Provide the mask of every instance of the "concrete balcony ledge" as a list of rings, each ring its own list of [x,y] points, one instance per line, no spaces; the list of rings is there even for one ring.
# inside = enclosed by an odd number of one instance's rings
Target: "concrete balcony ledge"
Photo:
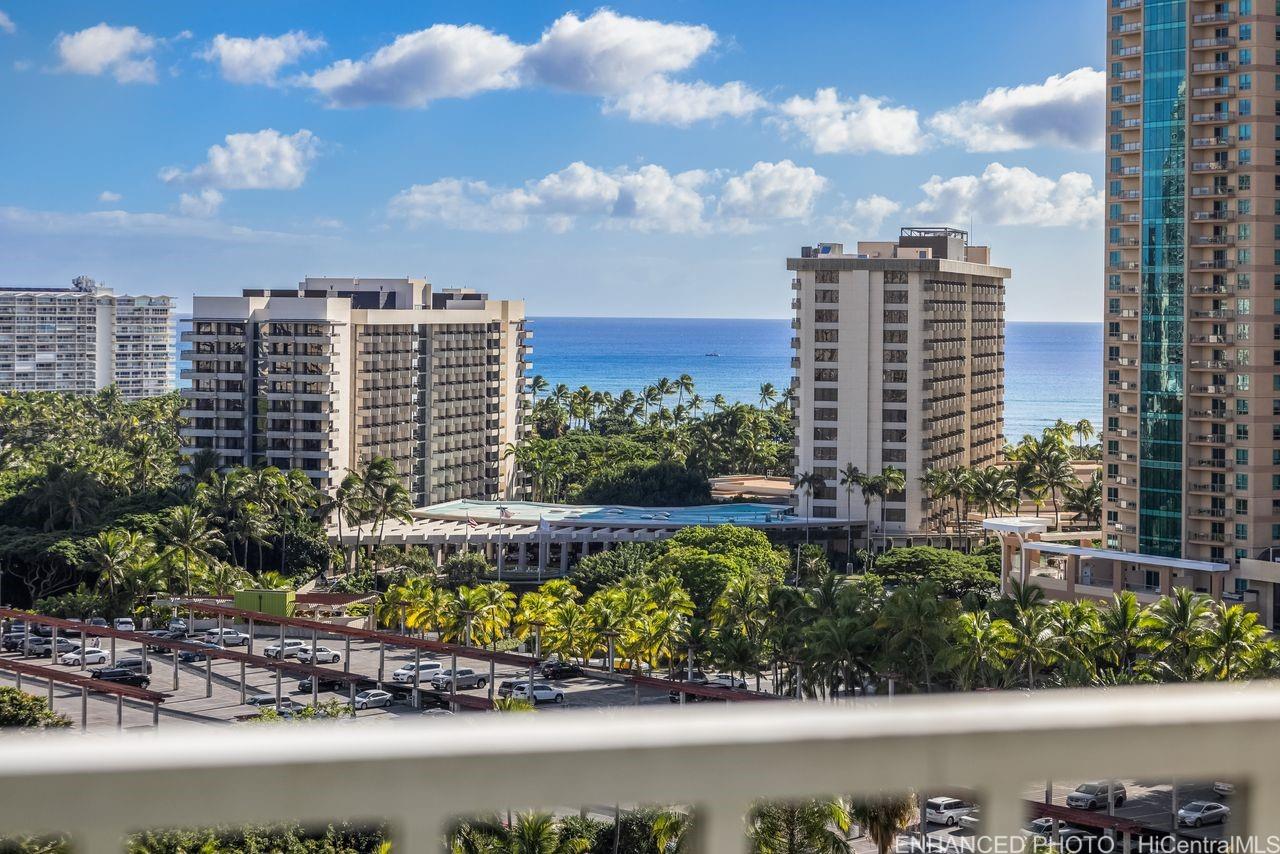
[[[0,775],[7,795],[0,803],[0,820],[8,833],[67,832],[81,854],[119,853],[124,834],[150,822],[173,827],[294,821],[321,826],[343,819],[386,818],[399,851],[434,851],[451,817],[532,806],[544,808],[613,802],[690,804],[699,808],[700,850],[708,854],[745,851],[742,817],[756,799],[799,799],[823,792],[869,795],[883,791],[973,789],[983,803],[983,835],[1021,839],[1026,782],[1048,779],[1091,779],[1108,776],[1246,780],[1249,826],[1232,832],[1263,837],[1275,831],[1274,805],[1280,798],[1274,731],[1280,722],[1280,688],[1270,684],[1204,685],[903,697],[843,706],[783,703],[590,714],[475,716],[372,727],[318,723],[294,727],[167,730],[134,737],[91,739],[69,733],[10,741]],[[95,795],[67,810],[65,793],[82,789]],[[174,797],[200,779],[203,797]],[[529,786],[532,779],[555,779],[552,787]],[[1170,749],[1170,745],[1212,745],[1212,749]],[[322,776],[343,785],[312,786]]]

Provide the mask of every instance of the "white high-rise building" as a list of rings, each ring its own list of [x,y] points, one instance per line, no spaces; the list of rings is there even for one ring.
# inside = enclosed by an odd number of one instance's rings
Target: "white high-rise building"
[[[0,392],[50,391],[87,394],[115,383],[125,398],[132,399],[165,394],[172,389],[175,354],[173,305],[169,296],[122,296],[84,276],[75,278],[70,288],[0,287]]]
[[[523,437],[522,411],[527,357],[531,350],[522,301],[494,300],[472,290],[436,290],[421,279],[308,278],[293,289],[244,291],[242,296],[195,297],[191,331],[182,336],[191,344],[191,368],[182,372],[187,380],[183,453],[215,450],[224,466],[267,464],[283,469],[302,469],[319,489],[334,489],[348,471],[376,456],[392,460],[418,506],[463,498],[498,499],[519,493],[513,461],[503,450]]]
[[[826,482],[812,492],[812,516],[864,520],[865,504],[841,485],[841,474],[849,464],[873,476],[891,467],[905,472],[905,489],[884,499],[885,528],[894,532],[926,530],[939,507],[924,496],[919,477],[927,470],[986,465],[996,460],[1002,445],[1004,385],[1004,292],[1010,268],[991,265],[989,247],[969,245],[967,232],[948,228],[903,228],[897,242],[859,242],[853,253],[837,242],[802,248],[801,257],[787,259],[787,269],[794,272],[793,400],[796,430],[796,471],[817,474]],[[802,513],[810,511],[808,494],[797,494],[793,500]]]

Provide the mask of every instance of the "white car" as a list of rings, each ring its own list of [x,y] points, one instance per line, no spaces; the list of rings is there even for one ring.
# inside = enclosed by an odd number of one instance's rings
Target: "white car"
[[[108,656],[106,652],[100,649],[91,648],[83,652],[84,660],[84,664],[105,664],[108,660]],[[79,649],[74,651],[67,652],[59,656],[58,660],[60,664],[77,666],[82,663],[81,659],[82,653]]]
[[[313,649],[310,647],[304,647],[297,652],[296,657],[300,663],[336,663],[340,661],[341,657],[338,652],[323,646],[318,646]]]
[[[719,674],[710,678],[708,684],[719,687],[740,690],[747,690],[748,686],[746,681],[731,674]]]
[[[545,683],[534,683],[533,688],[533,700],[534,704],[546,702],[562,703],[564,699],[564,694],[562,690]],[[529,695],[529,685],[527,681],[513,685],[511,696],[515,698],[527,699]]]
[[[420,661],[416,670],[420,674],[418,678],[420,683],[429,683],[442,669],[441,663],[434,661]],[[414,679],[414,664],[410,662],[395,670],[392,674],[392,681],[399,683],[412,683]]]
[[[114,618],[113,627],[119,631],[135,631],[136,629],[133,619],[128,617]]]
[[[951,826],[955,826],[961,817],[973,812],[977,807],[973,803],[950,797],[939,797],[927,800],[925,806],[925,818],[929,823]]]
[[[248,635],[235,629],[218,629],[214,628],[207,631],[205,637],[206,642],[216,644],[223,646],[232,646],[247,645],[249,639]]]
[[[361,692],[356,695],[354,699],[354,707],[356,710],[389,706],[392,702],[393,697],[389,692],[375,689]]]
[[[285,640],[283,643],[283,656],[279,642],[269,646],[264,650],[264,655],[268,658],[297,658],[299,653],[306,645],[302,640]]]
[[[1230,815],[1230,808],[1220,803],[1201,801],[1194,801],[1185,805],[1177,811],[1178,824],[1198,828],[1205,824],[1225,822]]]
[[[1234,794],[1235,790],[1235,784],[1231,782],[1221,781],[1213,782],[1212,788],[1215,794],[1222,796]]]

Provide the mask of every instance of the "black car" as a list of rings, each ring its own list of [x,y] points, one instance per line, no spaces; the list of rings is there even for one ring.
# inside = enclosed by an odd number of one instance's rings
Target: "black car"
[[[571,663],[563,662],[549,662],[544,664],[541,671],[544,678],[557,680],[586,676],[585,672],[582,667]]]
[[[21,650],[27,636],[26,631],[11,631],[3,636],[3,640],[0,644],[4,650],[11,652]]]
[[[92,678],[111,682],[139,687],[145,687],[149,685],[150,681],[149,677],[134,670],[119,667],[95,669],[89,672]]]
[[[343,680],[334,678],[320,677],[317,687],[317,691],[339,691],[343,689],[346,684]],[[302,693],[311,693],[312,690],[311,677],[305,677],[298,682],[298,691]]]
[[[187,636],[185,632],[172,631],[164,629],[158,630],[151,630],[145,633],[158,641],[173,640],[185,640]],[[156,643],[148,643],[147,647],[149,651],[164,653],[170,652],[170,648]]]
[[[705,687],[723,687],[711,684],[707,676],[702,671],[694,671],[691,680],[685,672],[676,674],[670,681]],[[683,692],[678,690],[670,690],[669,695],[670,702],[679,703]],[[707,698],[694,694],[685,694],[685,702],[699,702]]]

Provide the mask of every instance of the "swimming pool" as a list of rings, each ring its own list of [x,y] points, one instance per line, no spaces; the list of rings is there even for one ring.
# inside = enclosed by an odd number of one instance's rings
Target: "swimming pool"
[[[584,523],[647,526],[681,526],[733,524],[755,526],[794,520],[786,506],[755,503],[731,503],[682,507],[637,507],[617,505],[568,505],[521,501],[497,502],[458,500],[424,508],[416,512],[423,517],[469,519],[479,522],[496,522],[537,524],[544,521],[550,525]]]

